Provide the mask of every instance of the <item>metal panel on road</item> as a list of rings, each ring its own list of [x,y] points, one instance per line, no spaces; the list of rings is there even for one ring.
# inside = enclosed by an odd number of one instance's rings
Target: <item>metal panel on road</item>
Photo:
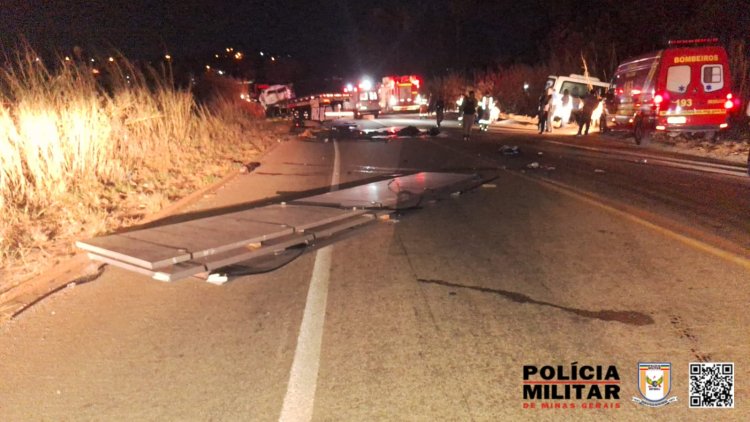
[[[79,247],[100,256],[104,256],[152,270],[256,243],[262,242],[362,214],[364,210],[348,210],[323,207],[287,205],[272,205],[249,210],[162,226],[105,236],[77,243]]]
[[[389,179],[309,197],[291,202],[295,204],[306,204],[336,206],[350,208],[401,208],[413,206],[426,194],[449,193],[453,187],[463,187],[476,180],[477,176],[473,174],[422,172],[416,174]]]
[[[418,205],[425,197],[431,198],[476,186],[478,175],[468,174],[424,172],[365,184],[295,201],[290,204],[283,203],[166,225],[105,236],[77,243],[78,247],[89,252],[90,257],[165,281],[170,281],[213,270],[239,262],[269,255],[297,245],[306,245],[318,238],[328,237],[375,220],[379,213],[372,208],[401,208]]]

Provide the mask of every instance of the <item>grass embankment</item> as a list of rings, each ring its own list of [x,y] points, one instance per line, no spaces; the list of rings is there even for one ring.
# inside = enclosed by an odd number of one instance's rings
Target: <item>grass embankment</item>
[[[74,251],[73,241],[135,223],[169,203],[225,175],[235,162],[248,160],[276,139],[268,123],[253,118],[234,104],[224,101],[210,107],[197,105],[190,91],[177,88],[157,72],[142,72],[123,59],[100,62],[98,70],[89,62],[62,60],[52,70],[41,63],[33,53],[27,52],[1,70],[0,80],[0,293],[52,265]]]

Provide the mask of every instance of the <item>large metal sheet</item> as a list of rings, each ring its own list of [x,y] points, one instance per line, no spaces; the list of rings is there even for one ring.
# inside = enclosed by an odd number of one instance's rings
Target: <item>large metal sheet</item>
[[[398,177],[322,194],[305,198],[291,202],[295,204],[306,204],[335,206],[347,208],[401,208],[413,206],[426,194],[437,194],[450,189],[452,187],[468,183],[476,179],[476,175],[472,174],[424,172]]]
[[[367,212],[364,210],[340,209],[328,207],[310,206],[306,206],[287,204],[276,204],[236,213],[238,218],[245,220],[278,224],[282,224],[293,228],[297,231],[303,231],[318,226],[349,218]],[[205,219],[195,221],[202,223]]]
[[[167,225],[106,236],[76,243],[79,247],[89,252],[92,259],[97,259],[167,281],[185,277],[240,261],[275,253],[279,249],[306,242],[311,239],[326,237],[374,220],[373,208],[401,208],[415,205],[426,197],[435,197],[471,187],[477,183],[477,175],[469,174],[423,172],[339,190],[294,201],[290,204],[279,204]]]
[[[247,245],[266,241],[362,214],[364,210],[348,210],[323,207],[288,205],[273,205],[264,207],[221,215],[101,237],[85,241],[77,242],[78,247],[101,256],[105,256],[149,269],[156,269],[229,250]]]

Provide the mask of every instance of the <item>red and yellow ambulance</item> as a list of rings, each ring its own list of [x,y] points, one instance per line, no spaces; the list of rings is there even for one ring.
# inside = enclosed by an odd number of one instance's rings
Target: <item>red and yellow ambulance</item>
[[[737,104],[731,91],[731,81],[727,54],[715,38],[697,40],[670,41],[668,48],[628,60],[618,66],[605,101],[605,110],[600,121],[602,130],[614,128],[627,128],[633,131],[636,143],[646,141],[655,132],[704,132],[711,138],[720,130],[728,127],[728,113]]]

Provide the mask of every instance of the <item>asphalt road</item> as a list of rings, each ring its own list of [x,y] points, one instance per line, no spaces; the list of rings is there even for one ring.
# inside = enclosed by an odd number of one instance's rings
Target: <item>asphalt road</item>
[[[330,189],[332,181],[344,184],[403,171],[481,171],[497,178],[474,191],[399,214],[394,219],[354,231],[336,243],[303,255],[277,271],[239,278],[221,287],[193,279],[165,284],[109,266],[100,278],[48,297],[0,329],[0,420],[343,420],[653,420],[749,420],[750,343],[749,322],[750,178],[718,172],[716,163],[682,157],[633,146],[618,138],[539,136],[527,131],[496,129],[474,136],[470,143],[460,142],[455,122],[447,122],[448,130],[439,136],[373,140],[352,139],[295,141],[280,144],[253,173],[242,175],[189,210],[186,219],[219,213],[298,194]],[[619,374],[620,400],[523,400],[523,365],[570,367],[615,365]],[[692,362],[734,362],[736,383],[735,409],[697,410],[688,408],[688,364]],[[670,362],[672,367],[670,396],[679,400],[656,410],[631,402],[638,393],[638,362]],[[401,117],[360,122],[366,129],[430,123]],[[519,156],[505,156],[497,151],[502,145],[519,146]],[[575,404],[575,409],[540,409],[543,403]]]

